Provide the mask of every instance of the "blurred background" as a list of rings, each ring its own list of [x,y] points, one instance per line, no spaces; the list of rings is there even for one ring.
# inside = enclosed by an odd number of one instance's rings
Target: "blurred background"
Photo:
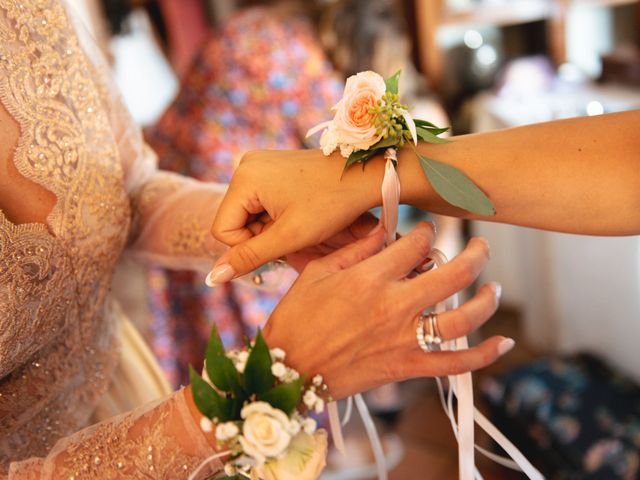
[[[227,182],[243,152],[255,148],[300,148],[316,146],[303,137],[308,128],[328,118],[328,110],[339,98],[345,77],[370,68],[386,76],[403,69],[401,92],[416,116],[451,127],[455,135],[498,129],[557,119],[640,108],[640,2],[633,0],[303,0],[260,1],[216,0],[71,0],[108,59],[127,105],[159,156],[160,167],[207,181]],[[476,375],[477,402],[550,479],[640,479],[640,356],[636,350],[640,332],[640,237],[604,238],[551,233],[524,228],[438,217],[440,248],[453,257],[470,235],[484,235],[492,244],[492,259],[482,281],[495,280],[503,285],[502,309],[472,341],[496,332],[516,338],[518,348],[493,367]],[[258,290],[246,283],[213,290],[204,289],[200,275],[143,268],[124,263],[114,281],[114,288],[152,346],[172,384],[185,383],[186,363],[196,364],[212,322],[220,324],[226,344],[235,344],[262,324],[294,275],[280,271],[274,288]],[[432,380],[422,380],[371,392],[367,397],[379,423],[394,478],[457,479],[456,446],[446,418],[442,413]],[[332,454],[325,478],[372,478],[372,456],[356,419],[347,430],[348,458]],[[478,460],[486,478],[522,478],[521,474]],[[408,228],[425,214],[404,209],[403,228]],[[268,275],[253,277],[254,283],[264,283]],[[480,435],[479,442],[491,448],[490,442]]]

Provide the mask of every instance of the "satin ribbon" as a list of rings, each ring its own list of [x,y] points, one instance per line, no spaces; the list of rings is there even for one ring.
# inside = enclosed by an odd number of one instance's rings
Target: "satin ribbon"
[[[436,378],[444,410],[450,421],[459,446],[459,480],[478,480],[483,478],[475,465],[475,448],[491,459],[509,468],[520,470],[533,480],[544,480],[543,476],[509,440],[480,412],[474,407],[472,376],[470,372],[448,377],[449,389],[448,400],[445,404],[442,381]],[[382,216],[381,221],[385,229],[387,246],[395,241],[396,235],[400,197],[400,181],[395,167],[397,162],[396,149],[390,148],[385,151],[385,171],[382,183]],[[474,426],[476,422],[490,437],[494,439],[513,460],[496,455],[475,445],[474,434]],[[452,341],[444,342],[441,346],[442,350],[458,351],[469,348],[467,338],[462,337]],[[452,296],[436,305],[435,310],[438,314],[458,307],[458,294]],[[376,456],[379,480],[387,479],[387,470],[384,456]],[[342,450],[344,446],[336,407],[332,421],[332,410],[329,411],[330,421],[335,440],[334,424],[340,431],[339,436]],[[375,454],[380,442],[372,421],[373,430],[367,429]],[[433,249],[432,254],[437,267],[443,265],[447,260],[443,253]],[[356,406],[366,411],[363,398],[356,396]],[[457,420],[454,413],[453,402],[454,395],[458,398]]]

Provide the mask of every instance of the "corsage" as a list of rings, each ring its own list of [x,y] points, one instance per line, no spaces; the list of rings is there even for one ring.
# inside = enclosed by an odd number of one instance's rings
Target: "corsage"
[[[307,137],[322,131],[320,145],[323,152],[327,156],[338,150],[346,159],[345,170],[358,163],[364,165],[376,154],[384,154],[388,162],[383,183],[383,196],[392,200],[395,195],[399,196],[399,183],[395,168],[397,164],[396,149],[405,145],[412,145],[425,175],[436,192],[450,204],[479,215],[495,215],[495,209],[491,201],[463,172],[452,166],[424,156],[414,149],[419,140],[435,144],[445,144],[451,141],[439,136],[450,129],[438,127],[429,121],[412,118],[407,105],[401,104],[398,92],[400,71],[386,80],[376,72],[366,71],[352,76],[347,79],[342,99],[333,108],[335,115],[332,120],[319,124],[308,131]]]
[[[204,432],[211,432],[215,429],[218,451],[217,458],[228,457],[224,467],[224,476],[239,480],[245,478],[253,480],[316,480],[325,465],[327,446],[327,432],[318,428],[316,421],[309,413],[321,414],[325,408],[325,401],[331,401],[321,375],[315,375],[305,387],[305,377],[285,364],[286,353],[279,348],[269,349],[260,331],[254,342],[248,343],[246,350],[225,351],[215,325],[206,352],[205,367],[201,376],[191,367],[190,374],[194,401],[203,416],[199,425]]]

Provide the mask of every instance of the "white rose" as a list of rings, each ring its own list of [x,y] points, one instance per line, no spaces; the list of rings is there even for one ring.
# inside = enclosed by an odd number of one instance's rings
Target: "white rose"
[[[376,133],[376,127],[373,123],[375,116],[369,112],[369,108],[375,108],[378,101],[382,99],[386,91],[386,86],[383,78],[375,72],[365,71],[352,76],[347,79],[343,96],[339,103],[335,106],[336,112],[333,121],[340,146],[347,145],[351,147],[341,148],[341,155],[346,156],[355,150],[365,150],[380,140],[381,136]]]
[[[265,480],[316,480],[320,475],[326,463],[327,439],[327,433],[323,430],[318,430],[312,435],[301,432],[292,439],[289,447],[284,456],[276,460],[270,460],[263,465],[256,468],[259,473],[261,478]]]
[[[245,420],[242,429],[243,435],[239,437],[244,453],[254,458],[260,464],[264,463],[267,458],[273,458],[283,453],[289,445],[291,438],[289,431],[289,419],[285,413],[280,410],[274,408],[266,402],[259,401],[246,405],[241,412],[241,417]]]

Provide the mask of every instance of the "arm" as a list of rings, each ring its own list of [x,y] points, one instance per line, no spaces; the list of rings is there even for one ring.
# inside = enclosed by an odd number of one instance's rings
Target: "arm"
[[[636,132],[640,119],[640,110],[629,112],[566,120],[486,133],[455,137],[450,145],[421,144],[417,147],[423,154],[459,167],[492,199],[498,212],[496,216],[481,219],[545,229],[585,234],[620,235],[640,233],[640,138]],[[320,151],[276,152],[265,151],[247,154],[235,175],[212,228],[215,238],[233,247],[218,260],[217,267],[231,265],[233,274],[243,274],[268,261],[325,241],[354,222],[360,214],[381,203],[380,186],[385,165],[381,158],[373,159],[364,170],[355,166],[342,174],[344,159],[337,154],[325,158]],[[400,153],[399,172],[401,180],[402,201],[437,213],[475,218],[446,204],[428,184],[413,151],[406,147]],[[249,222],[259,212],[266,212],[271,220],[268,229],[257,229]],[[231,277],[227,274],[218,281],[226,281]]]
[[[211,434],[204,434],[199,427],[200,415],[193,403],[190,387],[176,393],[163,402],[145,406],[137,410],[94,425],[59,441],[46,458],[35,458],[11,464],[7,480],[25,480],[65,478],[85,479],[116,478],[141,478],[148,474],[154,478],[185,478],[206,458],[216,453],[213,447],[215,440]],[[222,463],[214,461],[206,473],[212,474],[220,469]]]
[[[627,235],[640,233],[640,137],[636,134],[640,122],[640,110],[627,112],[591,117],[583,117],[485,133],[455,137],[453,143],[443,145],[419,144],[418,151],[427,156],[453,165],[462,170],[487,193],[496,206],[497,216],[481,219],[549,230],[598,235]],[[404,202],[438,213],[478,219],[446,203],[435,193],[426,180],[412,151],[405,148],[400,155],[400,173]]]

